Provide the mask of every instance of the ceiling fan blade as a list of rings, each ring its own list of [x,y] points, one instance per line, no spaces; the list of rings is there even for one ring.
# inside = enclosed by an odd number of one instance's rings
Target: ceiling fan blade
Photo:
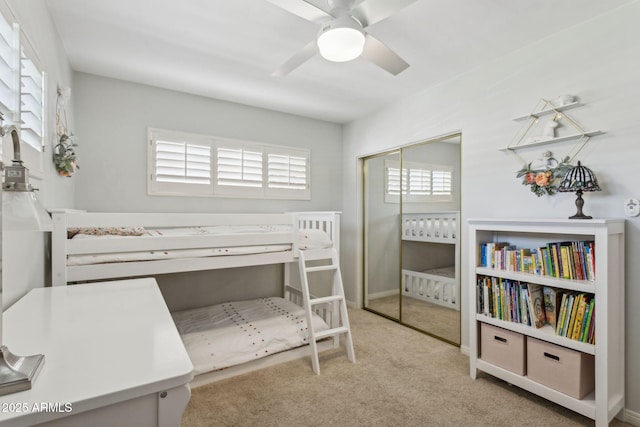
[[[415,2],[417,0],[395,0],[391,1],[387,0],[365,0],[354,8],[352,9],[351,13],[361,22],[364,27],[371,25],[393,15],[402,9]]]
[[[306,20],[317,23],[321,23],[332,17],[328,13],[308,2],[303,0],[266,0],[281,8]]]
[[[404,70],[409,67],[408,63],[383,43],[369,34],[367,34],[365,43],[364,50],[361,56],[377,65],[393,75],[397,75]]]
[[[312,40],[311,42],[306,45],[303,49],[294,55],[290,58],[275,71],[272,75],[278,77],[282,77],[288,74],[308,60],[315,55],[318,51],[316,40]]]

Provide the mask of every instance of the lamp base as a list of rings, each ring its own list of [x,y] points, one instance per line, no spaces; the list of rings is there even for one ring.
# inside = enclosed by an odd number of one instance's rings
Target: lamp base
[[[592,216],[588,216],[583,214],[578,214],[568,217],[568,219],[592,219]]]
[[[568,218],[571,219],[592,219],[592,217],[583,214],[582,210],[584,203],[582,196],[583,193],[582,190],[577,190],[576,194],[577,196],[575,203],[577,210],[576,214]]]
[[[0,346],[0,395],[4,395],[26,390],[31,389],[33,381],[44,361],[44,355],[41,354],[29,356],[18,356],[11,353],[6,346]]]

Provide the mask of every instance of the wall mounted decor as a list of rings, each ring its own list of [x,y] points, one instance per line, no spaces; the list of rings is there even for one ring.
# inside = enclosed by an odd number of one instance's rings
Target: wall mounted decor
[[[561,95],[552,100],[541,99],[530,114],[514,118],[513,121],[524,121],[525,125],[510,144],[503,149],[516,157],[523,166],[516,174],[516,178],[522,178],[522,184],[529,186],[532,192],[538,196],[555,194],[558,190],[557,180],[561,180],[572,167],[571,163],[592,136],[603,134],[605,132],[598,130],[586,131],[564,111],[583,106],[571,95]],[[562,156],[560,161],[556,160],[550,151],[544,151],[538,160],[525,160],[526,156],[532,157],[529,149],[569,141],[575,141],[566,154]]]
[[[66,177],[71,177],[79,168],[77,157],[74,149],[77,145],[73,140],[73,134],[67,127],[66,106],[70,99],[71,91],[69,87],[58,87],[57,93],[58,95],[56,106],[56,121],[57,143],[54,147],[53,152],[53,161],[59,175]]]

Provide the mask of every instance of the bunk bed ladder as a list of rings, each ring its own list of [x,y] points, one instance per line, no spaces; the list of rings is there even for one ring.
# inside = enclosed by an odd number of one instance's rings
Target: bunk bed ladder
[[[313,370],[316,374],[320,374],[317,340],[333,336],[334,348],[339,347],[340,335],[345,335],[345,344],[348,360],[355,364],[355,357],[344,292],[339,263],[338,254],[335,248],[328,249],[312,249],[300,251],[298,260],[301,279],[302,294],[306,313]],[[332,271],[331,295],[322,297],[312,297],[309,288],[309,273],[321,272]],[[314,307],[322,304],[331,304],[333,312],[328,330],[316,332],[312,328],[311,316]],[[317,261],[323,263],[320,265],[307,266],[308,261]]]

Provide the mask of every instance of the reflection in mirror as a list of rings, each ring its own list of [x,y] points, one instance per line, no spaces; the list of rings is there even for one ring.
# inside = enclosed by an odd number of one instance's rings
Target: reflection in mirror
[[[460,274],[459,270],[460,152],[460,134],[447,138],[404,147],[401,152],[402,159],[403,189],[401,197],[402,238],[401,245],[401,322],[457,345],[460,345]]]
[[[366,309],[390,318],[456,345],[460,345],[460,248],[459,244],[460,216],[460,134],[455,134],[372,156],[363,159],[364,267],[364,305]]]
[[[389,163],[400,164],[400,152],[397,151],[364,159],[364,198],[364,302],[365,308],[395,320],[400,320],[400,299],[399,290],[400,258],[399,223],[400,205],[397,201],[390,203],[388,199],[389,192],[394,193],[397,200],[399,193],[399,168],[395,168],[398,173],[389,177],[388,170]]]

